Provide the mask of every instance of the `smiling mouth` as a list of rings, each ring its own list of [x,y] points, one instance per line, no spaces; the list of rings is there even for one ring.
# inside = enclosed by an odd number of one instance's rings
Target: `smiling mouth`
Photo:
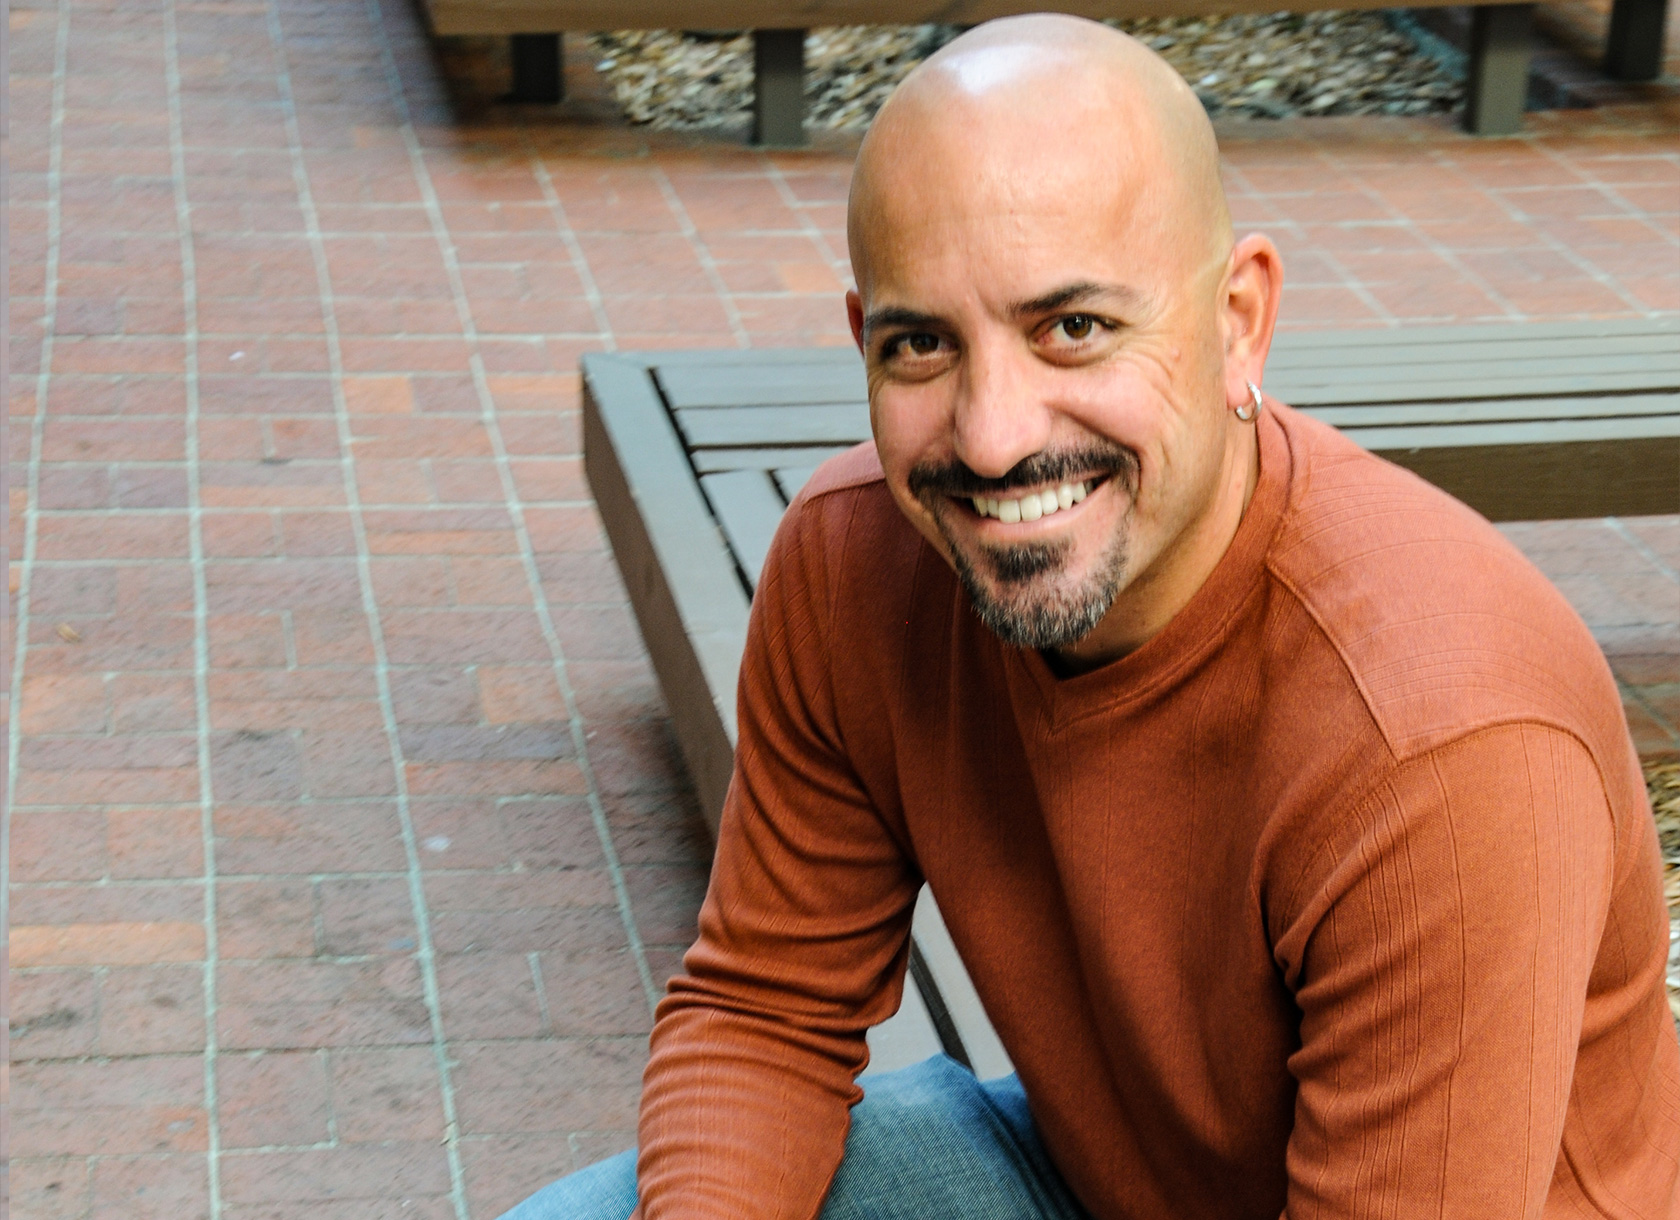
[[[977,515],[998,520],[1004,524],[1029,523],[1077,505],[1106,480],[1106,475],[1077,481],[1063,482],[1058,485],[1009,497],[959,497],[968,501]]]

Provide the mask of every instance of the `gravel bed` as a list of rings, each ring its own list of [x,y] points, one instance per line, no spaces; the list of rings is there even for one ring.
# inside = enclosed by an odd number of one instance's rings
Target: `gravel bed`
[[[1670,1009],[1680,1025],[1680,764],[1646,765],[1645,776],[1661,843],[1664,872],[1664,888],[1670,920],[1670,952],[1667,980]]]
[[[1318,12],[1191,18],[1137,19],[1111,22],[1155,48],[1192,84],[1210,112],[1274,118],[1297,115],[1414,114],[1453,108],[1463,97],[1462,66],[1405,16],[1371,12]],[[746,32],[619,31],[592,35],[592,48],[630,121],[668,129],[715,127],[749,118],[752,97],[751,38]],[[814,129],[865,127],[893,87],[917,64],[959,32],[952,26],[827,27],[809,32],[806,50],[807,123]]]

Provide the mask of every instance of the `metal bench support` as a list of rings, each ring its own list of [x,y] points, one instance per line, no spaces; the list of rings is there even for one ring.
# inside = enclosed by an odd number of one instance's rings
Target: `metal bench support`
[[[803,80],[805,29],[758,29],[753,32],[755,88],[752,140],[754,144],[772,147],[797,147],[805,145]]]
[[[1530,60],[1532,4],[1478,5],[1472,12],[1469,76],[1464,122],[1465,129],[1473,134],[1493,136],[1514,134],[1521,129],[1527,93]]]
[[[1614,79],[1633,82],[1655,80],[1662,74],[1667,0],[1615,0],[1612,10],[1604,64],[1606,73]]]
[[[563,58],[563,33],[536,33],[532,34],[514,34],[510,36],[513,73],[513,86],[508,100],[523,103],[553,104],[561,101],[564,95]]]

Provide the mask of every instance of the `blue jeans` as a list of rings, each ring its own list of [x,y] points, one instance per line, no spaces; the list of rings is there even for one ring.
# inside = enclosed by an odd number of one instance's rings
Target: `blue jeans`
[[[844,1156],[821,1214],[822,1220],[1090,1220],[1048,1157],[1034,1127],[1023,1091],[1015,1075],[982,1083],[948,1057],[938,1056],[911,1067],[864,1080],[865,1098],[854,1108]],[[629,1151],[555,1182],[506,1213],[500,1220],[626,1220],[636,1205],[635,1154]]]

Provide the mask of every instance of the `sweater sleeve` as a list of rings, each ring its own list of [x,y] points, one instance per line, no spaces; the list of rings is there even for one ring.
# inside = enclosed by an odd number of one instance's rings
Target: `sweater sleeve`
[[[644,1220],[691,1218],[808,1220],[816,1215],[841,1158],[852,1106],[862,1095],[854,1080],[868,1060],[863,1033],[895,1010],[901,997],[911,914],[919,877],[846,759],[834,710],[830,665],[868,663],[828,629],[823,559],[800,545],[813,510],[797,504],[785,520],[756,591],[740,678],[738,751],[697,940],[658,1009],[640,1112],[638,1173]]]
[[[1398,768],[1352,815],[1326,833],[1310,873],[1317,885],[1273,944],[1299,1006],[1301,1046],[1288,1062],[1299,1086],[1289,1148],[1287,1220],[1540,1217],[1557,1167],[1589,980],[1605,926],[1612,885],[1614,824],[1599,772],[1587,750],[1566,734],[1529,724],[1482,731]]]

